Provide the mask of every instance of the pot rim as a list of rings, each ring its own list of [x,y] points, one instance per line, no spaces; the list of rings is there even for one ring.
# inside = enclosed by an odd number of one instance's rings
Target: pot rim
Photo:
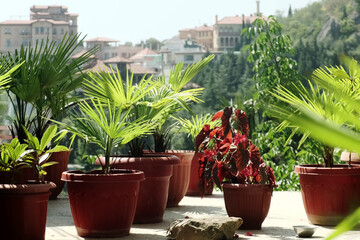
[[[335,164],[333,168],[327,167],[322,166],[324,165],[316,164],[304,164],[302,165],[296,165],[294,169],[294,172],[300,174],[312,174],[316,175],[321,174],[325,174],[332,175],[330,174],[337,175],[359,175],[360,173],[360,165],[351,165],[351,167],[350,167],[346,164]]]
[[[270,188],[272,189],[276,186],[272,186],[269,184],[264,184],[266,185],[260,184],[248,184],[232,183],[222,183],[222,187],[225,188]]]
[[[51,189],[56,187],[56,184],[52,182],[46,182],[48,181],[40,183],[31,182],[24,184],[0,184],[0,192],[3,193],[11,192],[16,193],[28,193],[26,194],[38,193],[49,192],[50,190]]]
[[[179,157],[174,155],[168,154],[157,155],[156,153],[154,154],[147,154],[143,156],[139,157],[135,157],[126,155],[120,155],[112,156],[110,157],[110,161],[112,166],[120,165],[124,164],[135,165],[147,166],[152,165],[175,165],[180,164],[181,161]],[[105,160],[103,156],[101,156],[96,160],[95,164],[97,165],[101,165],[99,161],[103,162],[103,164]]]
[[[141,181],[145,179],[145,177],[144,172],[138,170],[126,169],[112,169],[113,172],[109,174],[105,174],[100,170],[94,170],[90,172],[86,172],[79,170],[64,171],[62,174],[61,179],[62,181],[71,182],[122,182],[126,181],[130,182],[135,181]]]

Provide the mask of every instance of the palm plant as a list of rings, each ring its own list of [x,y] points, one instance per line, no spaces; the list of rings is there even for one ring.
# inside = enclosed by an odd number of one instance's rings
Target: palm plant
[[[300,131],[313,137],[332,147],[338,147],[356,152],[360,152],[360,138],[359,134],[360,126],[359,114],[360,104],[359,92],[360,88],[360,67],[355,60],[351,60],[346,59],[346,63],[349,67],[348,73],[343,67],[327,68],[326,69],[320,68],[314,71],[313,79],[323,91],[330,95],[335,97],[337,101],[325,101],[325,99],[319,99],[326,110],[337,116],[342,121],[338,121],[334,118],[326,118],[318,111],[313,111],[307,107],[307,103],[298,101],[292,102],[284,95],[275,93],[275,95],[289,104],[281,108],[275,107],[271,112],[276,116],[287,121],[290,124],[297,127]],[[328,239],[332,239],[345,231],[349,230],[360,222],[360,210],[357,210],[340,224],[337,229]]]
[[[11,102],[15,115],[12,125],[10,128],[13,137],[18,136],[21,143],[25,141],[26,135],[22,126],[35,134],[40,139],[50,124],[48,118],[59,118],[68,106],[77,99],[69,94],[81,86],[84,76],[81,72],[81,67],[90,60],[90,56],[97,50],[94,48],[81,55],[79,58],[73,59],[71,57],[76,49],[81,45],[83,39],[80,39],[80,35],[70,36],[65,35],[61,42],[58,44],[54,41],[49,40],[37,42],[34,47],[25,48],[23,45],[20,50],[16,50],[14,55],[9,54],[0,58],[0,65],[11,67],[20,62],[24,62],[19,69],[11,74],[12,81],[7,93]]]
[[[275,107],[275,114],[279,114],[281,119],[286,119],[280,124],[279,129],[282,129],[286,127],[294,127],[293,131],[289,138],[289,139],[302,127],[292,123],[285,118],[286,116],[299,114],[301,112],[296,108],[300,107],[305,109],[308,111],[318,115],[322,118],[340,125],[344,124],[346,121],[343,117],[343,115],[333,109],[335,108],[344,111],[350,111],[349,107],[339,102],[334,94],[323,90],[317,86],[308,81],[309,91],[300,81],[292,87],[297,91],[295,93],[283,87],[278,87],[275,91],[275,96],[280,100],[288,104],[288,108],[281,105]],[[334,163],[333,155],[334,153],[334,147],[327,144],[323,144],[323,158],[326,167],[333,167]],[[300,146],[311,133],[310,131],[305,131],[300,143]]]
[[[320,68],[314,71],[313,79],[317,84],[318,90],[311,90],[319,95],[310,94],[304,95],[305,91],[299,91],[301,97],[297,97],[297,95],[284,88],[278,88],[273,94],[288,105],[274,106],[272,110],[273,115],[286,121],[289,125],[294,126],[300,131],[319,140],[328,145],[334,147],[338,147],[355,151],[359,151],[359,147],[356,141],[360,140],[360,138],[357,133],[360,129],[359,110],[360,68],[354,59],[350,65],[349,75],[343,67],[329,68],[324,69]],[[348,142],[351,138],[352,142]]]
[[[151,131],[152,127],[146,120],[139,119],[129,122],[128,119],[130,115],[130,109],[126,109],[122,106],[116,106],[111,104],[109,99],[105,105],[101,99],[91,99],[90,102],[84,101],[79,104],[80,112],[75,114],[71,118],[72,125],[68,125],[58,122],[57,123],[61,125],[74,134],[90,143],[95,143],[104,150],[105,163],[102,167],[104,173],[106,174],[110,173],[111,164],[110,159],[113,147],[120,147],[133,139],[142,135],[147,134]]]
[[[152,126],[153,131],[158,123],[158,121],[166,108],[166,106],[162,100],[163,99],[156,99],[149,97],[149,93],[160,84],[158,81],[153,81],[151,76],[147,78],[144,75],[138,84],[133,84],[133,75],[131,75],[127,72],[125,83],[118,69],[115,72],[112,68],[110,72],[101,72],[89,73],[89,79],[87,79],[84,85],[84,92],[88,97],[97,98],[99,102],[105,104],[109,103],[113,106],[121,108],[129,112],[128,121],[131,122],[135,122],[140,119]],[[131,155],[136,156],[141,156],[143,152],[143,148],[145,143],[142,137],[140,135],[138,138],[134,138],[129,144]]]
[[[166,129],[166,123],[168,123],[170,117],[179,111],[186,110],[192,113],[192,112],[188,104],[191,102],[202,102],[198,97],[202,94],[204,88],[194,88],[186,89],[186,85],[211,61],[212,61],[215,55],[211,55],[190,65],[187,65],[184,70],[184,63],[181,62],[172,68],[170,74],[168,81],[166,81],[165,76],[160,77],[159,80],[161,83],[160,88],[157,93],[162,93],[160,94],[153,94],[156,96],[161,96],[162,99],[166,101],[166,109],[158,126],[153,134],[155,152],[165,152],[168,146],[169,142],[168,135],[171,129]]]
[[[172,117],[173,119],[177,121],[177,128],[179,132],[187,133],[191,138],[194,144],[197,136],[201,131],[206,124],[210,126],[210,128],[213,128],[220,125],[220,121],[212,121],[212,116],[209,114],[204,115],[200,114],[202,115],[196,115],[191,117],[191,119],[181,118],[182,117],[175,118],[177,117]]]

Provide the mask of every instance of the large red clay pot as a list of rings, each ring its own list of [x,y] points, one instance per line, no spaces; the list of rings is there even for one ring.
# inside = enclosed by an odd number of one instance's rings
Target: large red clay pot
[[[16,239],[37,240],[41,240],[45,239],[46,221],[48,200],[51,188],[56,186],[52,183],[31,184],[0,184],[0,207],[1,205],[0,227],[1,239]]]
[[[50,157],[47,161],[48,162],[56,162],[58,163],[45,168],[45,170],[47,173],[45,176],[45,180],[48,181],[54,182],[56,184],[56,188],[52,189],[51,190],[51,194],[49,198],[51,200],[52,200],[56,199],[59,194],[60,194],[62,190],[64,185],[64,181],[61,181],[61,178],[62,172],[67,171],[68,167],[69,155],[70,157],[71,150],[67,151],[57,152],[52,153]]]
[[[168,150],[163,154],[169,154],[177,156],[180,160],[180,164],[173,166],[173,170],[169,185],[169,190],[167,203],[167,207],[176,207],[183,198],[184,197],[189,185],[191,168],[191,163],[195,152],[186,150]]]
[[[146,156],[140,157],[132,157],[124,156],[112,157],[111,159],[113,167],[123,169],[123,168],[140,170],[144,172],[145,176],[145,180],[141,182],[140,186],[139,197],[134,220],[134,223],[155,223],[162,222],[168,197],[169,183],[172,174],[173,164],[180,164],[180,159],[173,155],[153,155],[147,154]],[[104,163],[104,158],[100,157],[100,161]]]
[[[67,182],[67,187],[72,215],[78,235],[82,237],[119,237],[128,235],[133,221],[139,192],[140,181],[144,180],[144,172],[133,170],[112,170],[110,174],[103,174],[100,170],[96,170],[89,173],[84,173],[81,171],[67,171],[62,173],[62,180]]]
[[[337,165],[332,168],[327,168],[320,165],[300,165],[295,167],[295,172],[299,174],[300,180],[301,191],[304,205],[307,216],[311,223],[319,225],[337,225],[347,215],[360,206],[360,166],[355,166],[349,167],[346,165]]]
[[[270,206],[273,189],[273,187],[269,185],[253,184],[236,184],[225,183],[223,186],[225,206],[229,217],[240,217],[243,219],[243,223],[239,229],[254,230],[259,230],[268,213]]]
[[[189,185],[188,189],[185,195],[188,196],[201,196],[200,180],[199,173],[199,166],[200,168],[199,160],[202,158],[203,154],[202,152],[198,152],[194,154],[191,164],[190,178]],[[205,191],[205,195],[211,195],[213,190],[213,182],[211,181],[209,185],[206,187]]]

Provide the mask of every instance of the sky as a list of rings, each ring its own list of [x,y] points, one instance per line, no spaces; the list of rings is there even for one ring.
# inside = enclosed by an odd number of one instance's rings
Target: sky
[[[256,0],[250,0],[168,0],[96,0],[8,0],[0,2],[0,22],[12,19],[30,20],[30,7],[34,5],[62,5],[67,6],[70,13],[75,13],[79,14],[78,21],[78,32],[82,32],[82,36],[86,36],[86,40],[97,37],[105,37],[117,40],[122,44],[127,42],[138,43],[152,37],[162,41],[177,35],[179,30],[186,28],[191,28],[205,24],[212,25],[215,23],[215,15],[218,15],[219,20],[226,16],[244,15],[249,15],[256,12]],[[293,11],[319,0],[260,0],[260,11],[266,16],[274,14],[280,11],[286,17],[290,4]]]

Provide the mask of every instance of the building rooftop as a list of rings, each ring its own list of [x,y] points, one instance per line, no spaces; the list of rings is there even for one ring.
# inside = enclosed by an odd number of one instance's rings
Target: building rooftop
[[[83,50],[73,55],[71,58],[75,59],[78,58],[87,52],[89,52],[87,50]],[[95,58],[95,55],[93,54],[88,58]]]
[[[127,64],[127,68],[134,74],[141,75],[148,74],[146,75],[151,75],[157,73],[153,70],[149,69],[137,64],[133,63],[134,64]]]
[[[134,62],[130,60],[119,56],[118,56],[102,61],[105,63],[130,63]]]
[[[302,202],[301,192],[274,192],[272,197],[270,209],[267,217],[262,225],[262,230],[237,230],[236,232],[241,240],[292,240],[299,239],[296,235],[293,229],[293,225],[309,225]],[[187,216],[190,218],[200,218],[204,217],[211,218],[215,218],[218,216],[227,216],[224,203],[223,193],[214,191],[213,195],[202,198],[185,196],[178,207],[167,208],[164,215],[164,222],[153,224],[134,224],[131,229],[129,237],[111,238],[115,240],[166,240],[166,232],[171,222],[177,219],[183,219]],[[49,201],[48,208],[46,235],[46,240],[61,240],[84,239],[78,236],[73,222],[68,197],[62,193],[58,200]],[[334,231],[334,227],[323,227],[319,226],[316,230],[313,239],[322,239],[330,234]],[[339,236],[336,240],[350,240],[359,239],[360,233],[360,229],[356,229]],[[247,231],[253,234],[251,236],[246,236]]]
[[[148,48],[146,48],[142,50],[133,56],[129,58],[131,59],[129,60],[135,60],[142,59],[145,57],[143,56],[154,55],[158,55],[159,53]]]
[[[85,40],[85,42],[119,42],[119,41],[114,39],[103,37],[95,37],[97,38],[88,39],[90,40]]]
[[[231,16],[225,17],[218,21],[217,24],[241,24],[249,22],[251,23],[255,21],[255,20],[260,17],[254,15],[250,16],[241,16],[237,15],[235,16]]]

